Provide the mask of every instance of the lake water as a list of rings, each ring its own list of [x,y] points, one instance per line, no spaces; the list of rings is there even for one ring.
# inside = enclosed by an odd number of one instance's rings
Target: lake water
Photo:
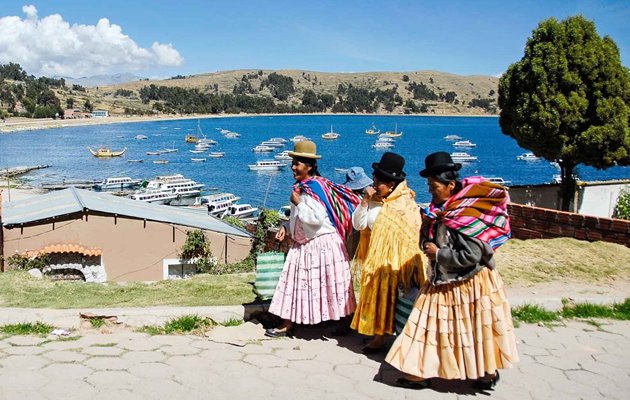
[[[180,173],[209,187],[233,193],[243,198],[240,202],[277,209],[288,202],[293,181],[290,169],[273,173],[251,172],[247,166],[258,160],[272,159],[274,153],[255,153],[251,150],[256,144],[273,137],[290,138],[301,133],[315,141],[322,158],[319,162],[321,174],[336,182],[344,182],[345,175],[334,172],[336,168],[363,167],[370,176],[372,162],[377,162],[384,151],[371,148],[377,136],[364,133],[373,124],[382,131],[397,129],[404,132],[396,141],[393,151],[405,157],[409,184],[417,193],[417,202],[429,201],[425,180],[417,174],[423,168],[425,155],[435,151],[465,151],[477,157],[479,161],[463,165],[462,175],[498,176],[515,184],[532,184],[549,183],[559,170],[546,161],[528,162],[515,159],[525,151],[513,139],[501,133],[497,118],[459,117],[375,116],[308,116],[261,116],[200,119],[200,126],[206,136],[219,142],[211,151],[225,151],[225,158],[207,158],[206,163],[193,163],[190,159],[204,156],[188,152],[195,146],[184,142],[187,133],[196,133],[198,120],[175,120],[62,128],[6,134],[0,134],[0,168],[29,165],[50,164],[51,168],[35,171],[23,177],[33,185],[65,179],[100,179],[121,175],[147,179],[160,175]],[[582,180],[604,180],[630,177],[630,167],[616,167],[601,171],[580,165],[578,172]],[[86,147],[104,145],[116,150],[126,147],[128,151],[121,158],[99,159],[92,156]],[[453,134],[478,144],[475,148],[457,150],[442,137]],[[243,135],[237,139],[225,139],[216,128],[230,129]],[[145,152],[174,147],[178,152],[149,157]],[[334,141],[323,140],[320,136],[332,128],[342,136]],[[169,164],[152,164],[154,159],[167,159]],[[128,159],[142,159],[143,163],[127,163]],[[139,134],[149,136],[146,140],[134,139]],[[292,149],[291,142],[284,149]]]

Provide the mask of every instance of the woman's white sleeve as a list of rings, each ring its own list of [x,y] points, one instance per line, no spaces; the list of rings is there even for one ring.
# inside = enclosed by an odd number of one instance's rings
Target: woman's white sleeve
[[[367,228],[368,224],[368,215],[369,207],[363,207],[360,203],[354,211],[352,216],[352,220],[353,226],[355,230],[363,230]]]
[[[321,227],[328,218],[326,210],[319,202],[309,196],[301,196],[301,200],[297,207],[297,216],[303,224],[316,228]]]

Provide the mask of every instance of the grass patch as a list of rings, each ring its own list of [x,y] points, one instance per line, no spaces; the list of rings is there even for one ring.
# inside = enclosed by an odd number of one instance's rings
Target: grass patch
[[[219,324],[222,326],[227,327],[234,326],[238,326],[242,324],[243,322],[243,320],[241,319],[235,318],[231,318],[229,319],[224,321]]]
[[[572,304],[566,301],[563,301],[563,305],[562,316],[566,318],[598,318],[624,320],[630,320],[630,297],[622,303],[614,303],[611,305],[605,305],[586,303],[578,303]]]
[[[97,329],[105,325],[105,322],[103,318],[90,318],[89,321],[92,327],[96,329]]]
[[[21,335],[32,335],[45,336],[49,334],[55,328],[52,326],[39,321],[34,323],[27,323],[9,324],[0,326],[0,332],[8,336]]]
[[[526,323],[551,322],[557,321],[560,315],[558,312],[554,312],[546,310],[538,305],[525,304],[525,305],[517,307],[512,309],[512,316],[517,320]]]
[[[161,281],[153,283],[131,282],[124,284],[111,282],[104,284],[62,281],[51,281],[47,279],[35,279],[23,271],[10,271],[5,273],[0,273],[0,303],[4,307],[49,308],[61,309],[65,308],[112,307],[179,306],[200,306],[235,305],[252,302],[255,298],[250,282],[254,282],[254,275],[250,273],[244,274],[214,275],[202,274],[189,279],[181,280]]]
[[[214,321],[208,318],[204,318],[197,315],[184,315],[170,320],[165,323],[163,327],[154,325],[146,325],[136,330],[136,332],[146,333],[153,336],[155,335],[174,334],[183,334],[187,333],[198,334],[207,330],[207,329],[216,325]]]

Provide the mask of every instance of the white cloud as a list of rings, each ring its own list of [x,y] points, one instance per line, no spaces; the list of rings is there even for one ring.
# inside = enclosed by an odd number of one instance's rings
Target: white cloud
[[[133,39],[123,33],[121,27],[104,18],[100,19],[96,25],[71,25],[58,14],[50,15],[39,19],[35,5],[26,5],[21,9],[27,17],[9,16],[0,18],[0,63],[18,62],[29,74],[51,76],[70,76],[75,77],[125,71],[138,71],[158,66],[178,66],[183,63],[183,59],[177,50],[170,44],[153,43],[150,49],[140,47]]]

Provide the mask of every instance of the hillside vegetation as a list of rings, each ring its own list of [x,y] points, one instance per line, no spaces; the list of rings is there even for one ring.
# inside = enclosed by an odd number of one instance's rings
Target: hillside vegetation
[[[174,114],[303,113],[375,113],[446,115],[445,114],[491,115],[497,113],[497,92],[498,78],[487,76],[461,76],[433,71],[350,73],[328,73],[294,70],[249,70],[227,71],[185,77],[180,75],[164,80],[143,80],[110,86],[90,88],[75,84],[66,84],[65,80],[28,75],[18,64],[0,65],[0,111],[4,117],[15,116],[35,118],[63,116],[64,109],[78,109],[85,113],[99,108],[120,115]]]

